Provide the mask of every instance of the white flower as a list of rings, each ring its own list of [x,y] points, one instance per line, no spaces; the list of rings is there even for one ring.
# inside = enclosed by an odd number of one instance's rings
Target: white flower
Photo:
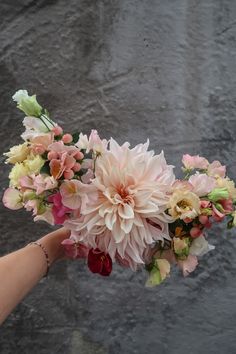
[[[25,141],[34,139],[36,137],[41,136],[50,131],[51,131],[56,124],[49,119],[44,118],[46,117],[41,116],[40,120],[39,118],[28,116],[24,118],[23,123],[26,129],[24,133],[21,136]]]
[[[23,89],[16,91],[16,92],[12,97],[12,98],[15,102],[20,103],[22,99],[26,99],[30,97],[29,96],[27,90],[22,90]]]
[[[190,254],[194,256],[202,256],[210,251],[215,249],[215,246],[209,244],[204,237],[205,236],[200,236],[193,240],[193,241],[190,247]]]

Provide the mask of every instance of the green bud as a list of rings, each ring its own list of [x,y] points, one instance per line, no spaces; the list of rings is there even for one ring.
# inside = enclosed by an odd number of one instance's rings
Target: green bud
[[[146,287],[153,287],[160,284],[162,281],[160,270],[156,267],[155,268],[155,265],[149,273],[149,277],[146,282]]]
[[[213,202],[216,202],[220,200],[227,199],[229,198],[229,193],[227,189],[228,188],[215,188],[215,189],[211,191],[208,195],[209,200]]]
[[[27,91],[25,90],[19,90],[14,94],[13,99],[13,100],[17,102],[17,107],[21,110],[28,116],[40,117],[40,116],[42,113],[42,108],[37,101],[36,96],[37,95],[29,96]]]
[[[28,116],[40,117],[42,111],[42,107],[38,104],[36,97],[36,95],[33,95],[28,98],[24,98],[18,103],[17,107],[21,110]]]

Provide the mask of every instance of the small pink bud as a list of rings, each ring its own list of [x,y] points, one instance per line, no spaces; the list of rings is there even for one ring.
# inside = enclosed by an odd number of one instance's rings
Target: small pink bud
[[[53,128],[52,131],[54,132],[55,136],[62,135],[63,131],[61,127],[59,126],[57,126]]]
[[[200,215],[199,218],[200,223],[204,225],[208,223],[209,221],[209,220],[208,216],[204,215]]]
[[[72,169],[73,169],[74,172],[78,172],[81,168],[81,167],[80,163],[75,163]]]
[[[56,159],[57,159],[58,155],[55,151],[50,151],[47,156],[49,160]]]
[[[193,219],[189,218],[185,218],[184,221],[186,224],[191,223]]]
[[[76,156],[74,156],[76,160],[79,160],[83,159],[84,155],[82,152],[78,151],[75,155]]]
[[[192,238],[196,238],[200,236],[201,236],[202,232],[200,229],[201,228],[195,227],[194,227],[190,230],[190,234]]]
[[[64,134],[62,138],[62,141],[66,144],[71,143],[73,140],[73,138],[71,134]]]
[[[68,170],[64,172],[64,178],[67,179],[72,179],[74,176],[74,172],[72,170]]]

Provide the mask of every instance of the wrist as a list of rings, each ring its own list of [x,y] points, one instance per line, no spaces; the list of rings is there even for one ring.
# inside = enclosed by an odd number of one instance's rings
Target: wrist
[[[64,256],[64,249],[61,243],[64,239],[69,238],[70,234],[70,231],[64,228],[61,228],[46,235],[40,239],[38,240],[46,249],[48,253],[50,264],[51,265],[57,260],[63,258]]]

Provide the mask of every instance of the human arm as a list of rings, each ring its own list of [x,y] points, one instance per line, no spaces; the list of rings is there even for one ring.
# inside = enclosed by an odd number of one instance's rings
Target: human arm
[[[42,248],[35,244],[31,244],[14,252],[0,258],[0,325],[14,308],[39,281],[47,272],[47,262],[46,257]],[[39,239],[38,241],[46,250],[48,254],[50,265],[51,265],[57,260],[64,256],[63,246],[60,244],[63,240],[69,237],[70,231],[64,228],[61,228],[46,235]]]

